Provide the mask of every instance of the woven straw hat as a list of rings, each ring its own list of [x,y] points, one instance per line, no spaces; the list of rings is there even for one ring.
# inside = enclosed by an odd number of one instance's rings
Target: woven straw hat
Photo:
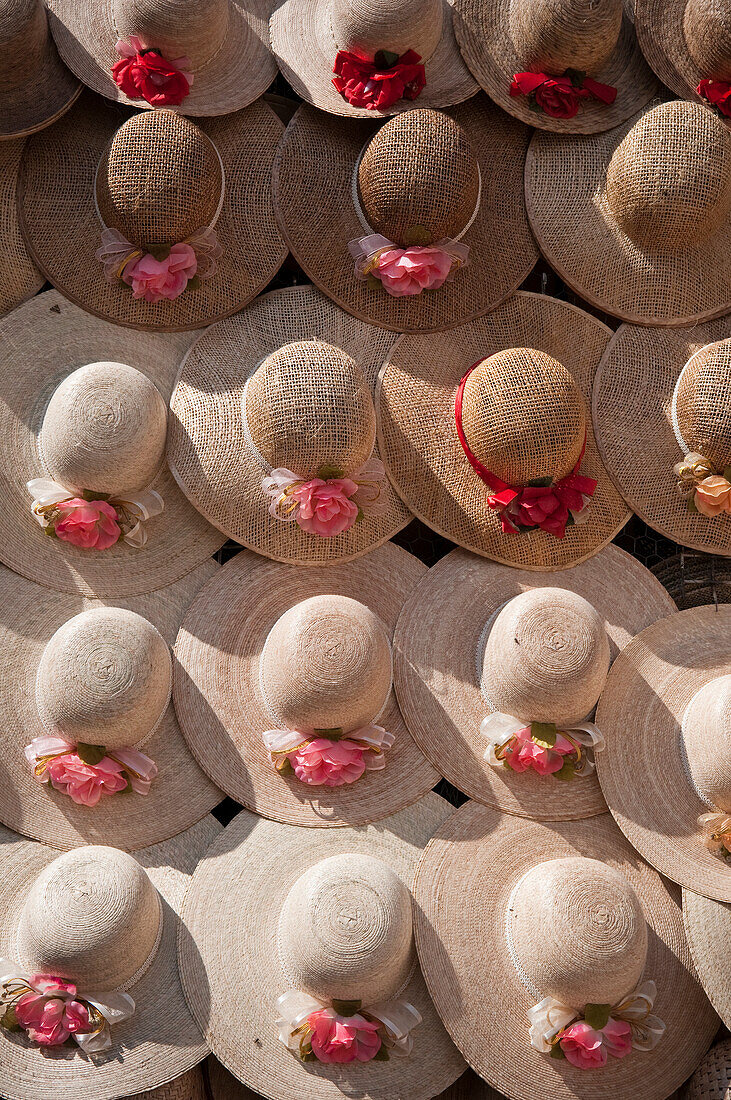
[[[81,84],[61,62],[49,32],[46,11],[42,0],[1,0],[0,5],[0,51],[4,60],[0,79],[0,139],[17,138],[47,127],[68,110],[80,94]]]
[[[389,120],[380,127],[335,119],[304,106],[298,110],[282,139],[274,169],[274,197],[277,222],[295,258],[315,284],[343,308],[361,319],[398,332],[439,331],[488,312],[521,284],[538,258],[528,224],[521,190],[528,131],[504,115],[482,95],[445,112],[417,108]],[[357,278],[348,245],[365,234],[380,234],[402,248],[414,239],[469,247],[469,265],[457,270],[442,286],[416,295],[393,297],[380,283]]]
[[[567,568],[592,556],[614,537],[629,519],[627,509],[602,467],[593,437],[589,413],[594,372],[610,337],[610,329],[582,310],[547,296],[520,292],[485,317],[443,335],[405,336],[395,344],[380,375],[377,402],[379,448],[392,482],[411,511],[438,533],[477,553],[521,568],[547,570]],[[562,478],[573,470],[587,441],[580,472],[598,481],[586,522],[567,527],[563,539],[538,529],[515,534],[502,533],[499,515],[487,506],[488,489],[471,466],[455,429],[455,401],[458,385],[473,364],[477,364],[464,389],[461,420],[470,448],[479,461],[510,484],[523,485],[535,478]]]
[[[179,966],[188,1005],[217,1058],[243,1083],[273,1100],[338,1100],[344,1093],[368,1100],[425,1100],[442,1092],[465,1068],[429,1000],[413,947],[410,893],[418,857],[435,829],[449,816],[451,806],[431,792],[414,805],[368,828],[313,831],[264,820],[244,811],[237,816],[202,860],[187,896],[183,919],[186,930],[179,943]],[[304,1063],[281,1042],[277,1033],[277,997],[293,988],[329,1004],[332,998],[361,999],[364,1007],[396,997],[416,1007],[423,1020],[413,1031],[413,1048],[408,1056],[331,1066],[315,1060]],[[245,944],[245,950],[230,952],[230,943]],[[233,997],[240,1010],[230,1011]]]
[[[531,225],[542,253],[559,274],[580,296],[599,308],[626,321],[647,325],[686,325],[730,313],[731,227],[731,131],[706,107],[682,100],[656,105],[606,133],[581,139],[538,133],[530,144],[526,164],[526,200]]]
[[[731,905],[713,900],[683,889],[683,916],[685,929],[695,966],[702,984],[712,1004],[727,1027],[731,1024],[731,967],[729,963],[727,948],[731,934]],[[731,1059],[728,1060],[726,1085],[731,1087]]]
[[[532,822],[470,802],[459,809],[433,837],[420,861],[415,885],[417,950],[427,985],[442,1020],[466,1059],[486,1080],[514,1100],[603,1100],[634,1095],[641,1079],[643,1100],[663,1100],[692,1073],[717,1028],[717,1020],[697,980],[683,930],[679,899],[639,857],[606,814],[579,822]],[[534,1048],[530,1043],[528,1010],[543,998],[552,998],[581,1011],[588,1002],[614,1005],[646,981],[654,981],[658,989],[652,1012],[666,1024],[666,1032],[653,1051],[632,1050],[625,1058],[608,1057],[606,1064],[589,1072]]]
[[[710,518],[688,508],[687,499],[679,494],[674,467],[690,452],[700,452],[722,471],[731,463],[731,423],[729,419],[728,391],[731,384],[731,318],[725,318],[687,329],[649,329],[622,325],[613,337],[600,364],[594,386],[593,415],[597,443],[609,474],[630,506],[646,523],[682,545],[717,554],[731,555],[731,515]]]
[[[174,1080],[167,1083],[153,1090],[137,1094],[133,1100],[207,1100],[207,1095],[203,1072],[199,1067],[195,1067]]]
[[[334,826],[363,824],[381,819],[409,805],[434,786],[439,778],[417,747],[405,725],[392,692],[390,644],[397,617],[409,592],[426,571],[423,565],[405,551],[389,543],[353,563],[310,570],[269,562],[244,550],[225,565],[194,601],[182,624],[175,647],[174,698],[179,721],[192,753],[216,784],[238,802],[264,816],[297,825]],[[368,771],[351,784],[332,787],[311,785],[273,769],[262,736],[274,728],[348,733],[376,722],[396,739],[385,755],[385,769]]]
[[[731,1100],[731,1039],[725,1039],[715,1044],[708,1052],[688,1084],[682,1100]]]
[[[171,427],[168,443],[168,462],[180,486],[197,509],[228,536],[265,556],[293,563],[316,565],[352,559],[387,541],[410,521],[410,514],[386,479],[382,481],[378,508],[340,534],[323,538],[302,528],[297,522],[283,522],[269,513],[270,497],[262,490],[262,480],[276,468],[288,468],[303,478],[314,478],[321,466],[338,467],[349,475],[379,453],[375,445],[375,415],[372,396],[377,373],[394,339],[390,334],[350,317],[312,287],[304,286],[268,293],[240,314],[209,329],[196,342],[182,364],[171,403]]]
[[[133,857],[112,847],[82,847],[63,854],[0,827],[3,874],[0,880],[0,956],[27,974],[44,973],[73,980],[80,995],[126,990],[136,1003],[133,1016],[110,1027],[111,1049],[87,1057],[73,1044],[48,1051],[29,1041],[25,1032],[2,1031],[3,1094],[11,1100],[48,1100],[49,1095],[65,1100],[106,1100],[162,1085],[200,1062],[208,1050],[185,1005],[176,963],[176,947],[183,897],[197,863],[221,829],[210,815],[176,838],[141,850]]]
[[[160,331],[176,331],[201,327],[241,309],[275,274],[287,253],[274,225],[269,174],[283,126],[269,107],[260,101],[235,114],[196,124],[168,109],[137,113],[121,125],[119,110],[85,94],[75,109],[47,135],[27,142],[21,168],[19,207],[21,230],[30,253],[47,278],[68,298],[89,312],[128,327]],[[95,255],[103,244],[102,233],[120,235],[129,247],[147,255],[190,241],[198,242],[211,229],[223,252],[212,266],[204,266],[207,257],[196,242],[201,280],[172,300],[134,299],[132,287],[121,281],[115,268],[107,282],[104,264]]]
[[[606,750],[597,757],[597,770],[603,794],[619,826],[641,854],[664,875],[696,893],[723,901],[731,901],[731,868],[705,845],[701,814],[731,814],[731,725],[728,720],[731,695],[731,661],[728,642],[731,625],[731,606],[689,608],[647,627],[624,649],[615,662],[597,707],[597,722],[606,737]]]
[[[18,225],[16,202],[16,190],[24,140],[0,142],[0,251],[5,259],[0,269],[0,317],[31,297],[43,286],[44,278],[34,265],[23,242]]]
[[[725,81],[731,80],[731,22],[727,5],[712,0],[635,0],[635,25],[638,40],[646,59],[660,79],[677,95],[684,99],[703,100],[695,93],[700,81],[707,78]]]
[[[651,571],[669,592],[679,610],[697,606],[722,603],[731,603],[731,560],[701,553],[691,553],[681,550],[680,553],[664,559],[652,567]]]
[[[592,714],[606,677],[608,663],[644,626],[675,611],[675,605],[657,580],[639,562],[615,546],[609,546],[591,560],[559,573],[541,574],[495,564],[459,549],[442,558],[412,590],[400,615],[394,640],[394,674],[397,697],[410,731],[436,769],[471,798],[504,811],[536,819],[573,820],[604,812],[606,808],[595,774],[576,776],[569,782],[490,765],[484,757],[490,741],[481,732],[481,722],[494,710],[531,722],[582,723]]]

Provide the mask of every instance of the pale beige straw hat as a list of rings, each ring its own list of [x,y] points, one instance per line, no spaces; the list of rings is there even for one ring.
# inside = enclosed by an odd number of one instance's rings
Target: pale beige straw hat
[[[85,93],[76,108],[48,134],[27,140],[19,185],[19,217],[24,240],[36,264],[57,289],[88,312],[129,327],[162,332],[199,328],[240,310],[272,279],[287,253],[274,223],[270,177],[282,125],[270,107],[260,101],[234,114],[195,123],[168,109],[137,113],[120,125],[120,110]],[[156,298],[162,287],[175,297]]]
[[[485,317],[439,335],[404,336],[394,345],[380,375],[376,401],[380,451],[392,482],[411,511],[437,532],[476,553],[526,569],[559,570],[578,563],[598,552],[626,523],[630,514],[603,467],[596,448],[589,413],[594,372],[612,334],[606,326],[582,310],[547,296],[520,292]],[[527,488],[534,479],[570,480],[576,472],[597,482],[593,497],[575,525],[567,524],[563,538],[545,530],[527,529],[519,533],[502,532],[500,515],[487,504],[491,492],[471,464],[457,434],[455,403],[460,383],[474,365],[463,391],[462,428],[473,457],[515,491]]]
[[[731,1100],[731,1037],[716,1043],[708,1052],[689,1082],[681,1100]]]
[[[686,934],[699,978],[711,1002],[727,1028],[731,1025],[731,967],[728,956],[728,945],[731,940],[731,905],[707,898],[683,889],[683,917]],[[731,1059],[729,1059],[727,1084],[731,1086]]]
[[[190,344],[190,335],[132,334],[81,311],[53,290],[28,302],[0,322],[0,478],[4,499],[0,515],[0,561],[33,581],[67,593],[113,597],[139,595],[175,582],[206,560],[221,546],[224,537],[204,520],[182,495],[164,462],[166,407],[179,361]],[[80,490],[105,495],[128,494],[150,507],[156,493],[163,501],[163,511],[144,521],[145,545],[131,545],[123,536],[105,550],[87,549],[48,535],[31,508],[38,487],[31,493],[26,483],[49,479],[72,497]]]
[[[49,31],[46,11],[43,0],[0,0],[0,52],[4,60],[0,77],[0,140],[28,135],[49,126],[69,109],[80,93],[82,85],[60,60]]]
[[[282,138],[274,170],[274,199],[277,222],[297,262],[320,289],[352,315],[396,332],[440,331],[486,313],[509,295],[527,277],[538,256],[525,211],[522,181],[529,132],[481,96],[443,112],[417,108],[390,119],[381,126],[337,119],[304,106],[298,110]],[[366,276],[381,251],[399,253],[414,247],[425,262],[421,248],[447,254],[453,264],[444,283],[428,274],[427,289],[414,293],[416,279],[397,297],[385,289],[384,277]]]
[[[16,192],[20,165],[24,144],[23,140],[0,142],[0,253],[4,257],[0,270],[0,317],[31,297],[41,289],[45,280],[31,260],[20,233],[17,214]]]
[[[393,335],[349,316],[313,287],[300,286],[265,294],[239,315],[213,326],[198,339],[182,363],[171,404],[171,424],[167,456],[173,474],[193,505],[226,535],[269,558],[305,565],[320,565],[356,558],[391,538],[413,518],[382,471],[375,439],[375,413],[372,394],[378,371],[393,341]],[[346,528],[324,537],[304,526],[302,513],[293,508],[292,486],[323,477],[352,479],[348,493],[356,483],[355,506],[341,500]],[[280,488],[267,492],[263,486],[276,483]]]
[[[605,682],[609,662],[644,626],[675,611],[674,603],[659,582],[639,562],[615,546],[609,546],[590,560],[559,573],[537,573],[499,565],[459,549],[442,558],[412,590],[400,615],[394,639],[394,675],[397,697],[410,731],[436,770],[471,798],[510,813],[543,820],[578,819],[607,811],[593,768],[566,781],[532,768],[517,773],[488,750],[491,743],[504,744],[519,730],[535,722],[552,723],[591,748],[580,727],[593,720],[594,707]]]
[[[415,886],[417,950],[427,985],[442,1020],[471,1067],[512,1100],[608,1100],[636,1096],[639,1081],[643,1100],[663,1100],[690,1075],[713,1037],[718,1021],[695,975],[684,933],[678,892],[643,862],[606,813],[580,822],[533,822],[470,802],[459,809],[433,837],[420,861]],[[607,1055],[608,1037],[602,1037],[603,1064],[586,1069],[551,1053],[550,1037],[585,1012],[595,1028],[604,1026],[590,1008],[608,1010],[615,1021],[635,1021],[631,1048],[624,1057]]]
[[[155,1089],[137,1094],[133,1100],[209,1100],[204,1079],[203,1072],[200,1067],[195,1067],[175,1079]]]
[[[622,325],[613,337],[598,368],[593,395],[594,428],[600,453],[615,484],[633,510],[649,525],[681,545],[714,554],[731,555],[731,503],[719,477],[731,463],[731,417],[728,397],[731,384],[731,316],[687,329],[651,329]],[[712,517],[702,513],[695,504],[695,487],[707,476],[714,476],[721,489],[720,507],[726,499],[728,510]],[[687,455],[703,460],[696,477],[685,460]],[[688,467],[688,480],[681,480],[675,468],[679,463]]]
[[[597,769],[604,796],[619,825],[633,845],[660,872],[693,892],[722,901],[731,901],[731,646],[731,605],[687,609],[647,627],[617,657],[597,707],[597,722],[606,737],[606,750],[598,756]]]
[[[110,1048],[86,1055],[72,1038],[66,1045],[43,1049],[24,1031],[0,1030],[3,1095],[10,1100],[47,1100],[51,1096],[66,1100],[101,1100],[132,1095],[172,1080],[201,1061],[209,1050],[186,1006],[177,969],[176,948],[183,897],[196,865],[221,829],[210,815],[176,838],[138,851],[134,857],[111,847],[82,847],[63,854],[0,828],[3,873],[0,879],[0,954],[3,974],[44,975],[67,979],[77,987],[76,1000],[93,996],[95,1003],[124,1009],[126,1017],[109,1026]],[[130,996],[135,1005],[132,1015],[128,1014]]]
[[[571,288],[599,309],[627,321],[647,325],[687,325],[731,313],[731,131],[707,107],[685,101],[672,101],[649,108],[611,131],[583,138],[539,133],[532,140],[525,165],[526,199],[531,226],[544,256]]]
[[[243,810],[226,829],[201,862],[186,899],[183,917],[185,932],[179,940],[179,966],[188,1005],[217,1058],[244,1084],[272,1100],[336,1100],[345,1094],[371,1100],[421,1100],[438,1095],[464,1072],[464,1063],[448,1037],[427,994],[413,946],[411,889],[419,854],[452,807],[431,792],[414,805],[368,828],[314,831],[263,820]],[[391,1019],[400,1043],[384,1042],[389,1058],[328,1065],[313,1057],[305,1062],[285,1044],[293,1020],[291,1003],[327,1007],[346,1000]],[[244,946],[231,952],[231,944]]]
[[[704,101],[704,97],[697,95],[697,88],[702,80],[731,82],[731,21],[728,5],[721,0],[635,0],[635,25],[638,40],[647,61],[665,85],[681,98]]]

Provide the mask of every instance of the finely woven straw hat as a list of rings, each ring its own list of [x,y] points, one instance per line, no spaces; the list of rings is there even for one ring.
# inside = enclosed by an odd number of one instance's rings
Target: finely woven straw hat
[[[203,1073],[199,1067],[195,1067],[174,1080],[167,1083],[154,1090],[137,1094],[134,1100],[207,1100],[206,1088]]]
[[[528,130],[507,118],[482,95],[445,112],[417,108],[389,120],[378,129],[372,125],[345,122],[301,106],[287,128],[274,168],[274,196],[277,222],[297,262],[317,286],[351,314],[395,332],[439,331],[487,312],[505,298],[524,280],[538,258],[528,224],[521,190]],[[421,240],[436,242],[445,239],[469,248],[469,266],[459,269],[440,287],[411,296],[393,297],[382,286],[357,277],[347,243],[365,234],[382,234],[402,249],[416,232]]]
[[[112,1047],[87,1058],[73,1045],[54,1048],[52,1054],[29,1041],[25,1032],[2,1032],[3,1093],[11,1100],[45,1100],[52,1095],[68,1100],[84,1095],[85,1100],[102,1100],[155,1087],[181,1075],[205,1057],[207,1047],[185,1005],[176,964],[176,945],[183,897],[196,864],[221,829],[210,815],[173,840],[140,850],[134,857],[111,847],[80,847],[63,854],[0,828],[4,872],[0,881],[0,955],[20,970],[69,978],[77,985],[79,996],[94,992],[128,991],[135,1003],[134,1015],[110,1028]]]
[[[91,313],[125,326],[160,331],[175,331],[201,327],[241,309],[275,274],[287,253],[274,225],[269,174],[283,126],[268,106],[260,101],[235,114],[196,124],[169,110],[137,113],[121,125],[118,110],[85,94],[78,105],[49,135],[27,141],[21,169],[19,204],[21,229],[28,249],[47,278],[68,298]],[[103,263],[94,255],[103,243],[102,232],[117,232],[133,248],[146,254],[194,239],[212,227],[223,252],[210,275],[202,267],[199,285],[189,286],[173,300],[149,301],[133,297],[132,288],[115,276],[108,283]]]
[[[728,412],[728,394],[731,383],[731,318],[725,318],[686,329],[646,329],[624,324],[611,340],[597,372],[594,389],[593,418],[598,447],[609,473],[629,505],[648,524],[681,545],[716,554],[731,555],[731,517],[724,514],[712,519],[688,508],[687,500],[678,492],[674,467],[690,452],[700,452],[722,471],[731,461],[731,425]]]
[[[81,84],[61,62],[49,33],[46,11],[42,0],[3,0],[0,4],[0,48],[3,58],[3,65],[0,77],[0,139],[20,137],[47,127],[68,110],[80,94]]]
[[[498,565],[459,549],[440,560],[412,590],[400,615],[394,639],[394,674],[397,696],[410,731],[436,769],[471,798],[508,812],[537,819],[579,819],[607,810],[595,774],[576,776],[569,782],[490,765],[485,758],[489,742],[481,732],[481,722],[495,710],[532,722],[581,723],[592,713],[606,678],[607,664],[644,626],[675,611],[675,605],[657,580],[639,562],[615,546],[609,546],[591,560],[559,573],[542,574]]]
[[[579,295],[599,308],[623,320],[646,325],[687,325],[731,312],[728,272],[731,268],[731,131],[708,108],[689,102],[675,101],[656,105],[610,131],[583,140],[537,133],[530,145],[526,163],[526,200],[532,229],[545,258]]]
[[[271,6],[270,0],[198,0],[134,0],[48,0],[51,29],[63,60],[84,83],[103,96],[131,106],[147,108],[149,104],[143,99],[129,99],[112,79],[111,69],[121,56],[115,49],[116,42],[131,35],[139,38],[147,49],[154,49],[167,60],[185,58],[191,63],[184,68],[192,73],[191,88],[179,108],[181,114],[197,116],[225,115],[246,107],[265,91],[276,75],[276,67],[268,46],[267,22]]]
[[[19,229],[16,205],[16,190],[22,153],[25,144],[23,140],[0,142],[0,251],[5,259],[0,269],[0,317],[35,294],[43,286],[44,278],[34,265],[23,242]]]
[[[618,125],[646,104],[657,91],[657,84],[638,47],[629,13],[623,10],[623,0],[501,0],[455,0],[455,32],[465,61],[483,88],[503,109],[531,126],[562,133],[596,133]],[[578,114],[571,118],[557,118],[531,107],[529,98],[510,96],[513,75],[524,70],[562,77],[570,69],[617,88],[616,100],[609,106],[591,99],[583,101]]]
[[[715,1044],[708,1052],[688,1084],[683,1100],[731,1100],[731,1039],[725,1039]]]
[[[390,644],[397,617],[409,592],[426,571],[421,563],[405,551],[389,543],[353,563],[309,570],[270,562],[245,551],[229,561],[193,603],[180,629],[175,648],[174,695],[176,710],[191,751],[216,784],[234,799],[265,817],[294,824],[312,826],[358,825],[378,820],[407,806],[433,787],[439,778],[410,737],[391,690]],[[274,770],[261,736],[273,728],[349,732],[375,722],[395,737],[383,770],[367,771],[352,784],[330,787],[309,784]]]
[[[532,822],[470,802],[463,806],[437,832],[421,857],[415,885],[417,950],[429,991],[448,1032],[474,1069],[512,1100],[601,1100],[633,1094],[641,1078],[643,1100],[664,1100],[694,1069],[716,1030],[717,1020],[695,976],[683,929],[679,902],[655,872],[642,861],[606,814],[579,822]],[[609,1057],[605,1065],[589,1072],[534,1048],[530,1043],[528,1010],[546,996],[581,1011],[588,1002],[614,1005],[646,980],[656,982],[657,994],[652,1012],[666,1024],[666,1032],[653,1051],[632,1050],[624,1059]]]
[[[332,85],[333,68],[338,51],[347,51],[371,61],[380,50],[400,55],[412,50],[419,55],[425,68],[426,85],[416,99],[418,107],[444,107],[463,101],[476,93],[479,88],[461,58],[452,27],[452,0],[326,0],[318,5],[310,5],[304,0],[281,0],[269,21],[272,48],[282,72],[294,90],[306,101],[333,114],[357,117],[379,117],[411,109],[414,101],[404,97],[382,113],[352,106]]]
[[[610,337],[610,329],[580,309],[546,296],[520,292],[485,317],[439,336],[403,336],[393,347],[380,375],[377,401],[379,449],[392,482],[411,511],[438,533],[477,553],[522,568],[545,570],[562,569],[587,559],[609,542],[628,520],[627,509],[602,467],[593,437],[589,413],[594,372]],[[464,389],[461,421],[471,450],[483,464],[510,484],[523,485],[535,478],[562,478],[573,470],[587,439],[580,472],[598,481],[585,523],[567,527],[563,539],[539,529],[504,535],[498,514],[487,506],[488,489],[470,464],[456,432],[455,400],[458,384],[472,365],[477,364]]]
[[[729,655],[730,606],[690,608],[648,626],[616,659],[597,709],[597,721],[607,740],[606,750],[598,756],[597,769],[603,793],[619,826],[641,854],[666,876],[696,893],[722,901],[731,901],[731,874],[728,864],[706,847],[699,816],[710,813],[731,814],[731,659]]]
[[[288,468],[302,478],[314,478],[321,466],[338,467],[350,475],[379,452],[375,445],[375,416],[371,392],[381,365],[394,338],[390,334],[350,317],[312,287],[304,286],[268,293],[240,314],[207,330],[196,342],[182,364],[173,396],[168,462],[180,486],[197,509],[228,536],[265,556],[293,563],[315,566],[354,558],[385,542],[405,526],[412,516],[385,478],[380,487],[379,506],[341,534],[325,538],[308,532],[296,522],[283,522],[269,514],[270,499],[262,489],[262,480],[276,468]]]
[[[645,58],[665,85],[681,98],[699,100],[696,90],[701,80],[707,78],[724,81],[731,81],[731,21],[727,4],[715,0],[635,0],[635,24],[637,36]]]
[[[417,860],[428,839],[452,808],[431,792],[414,805],[368,828],[313,831],[264,820],[242,811],[203,858],[187,896],[183,919],[187,930],[179,944],[179,967],[188,1004],[218,1059],[243,1083],[273,1100],[335,1100],[345,1092],[370,1100],[422,1100],[440,1093],[464,1071],[464,1063],[452,1045],[428,997],[413,949],[410,895]],[[365,1010],[372,997],[400,998],[417,1008],[423,1020],[413,1031],[413,1049],[408,1056],[343,1066],[301,1061],[277,1038],[277,997],[295,988],[328,1004],[333,997],[360,999]],[[229,952],[230,943],[246,944],[246,950]],[[230,1012],[233,997],[241,1010]]]
[[[40,584],[68,593],[114,597],[139,595],[175,582],[211,556],[220,546],[224,538],[199,515],[182,494],[163,462],[164,414],[179,361],[191,343],[189,335],[131,334],[81,311],[52,290],[23,305],[0,323],[0,477],[6,500],[0,515],[0,559],[15,571]],[[153,489],[163,498],[164,511],[146,522],[147,542],[143,547],[130,546],[121,538],[105,551],[82,549],[57,538],[47,538],[31,511],[31,499],[25,483],[44,477],[56,477],[67,488],[104,492],[106,485],[118,492]]]
[[[729,964],[727,948],[731,931],[731,905],[707,898],[683,889],[683,915],[685,929],[695,966],[702,984],[712,1004],[727,1027],[731,1022],[731,968]],[[726,1086],[731,1090],[731,1057],[727,1064]]]

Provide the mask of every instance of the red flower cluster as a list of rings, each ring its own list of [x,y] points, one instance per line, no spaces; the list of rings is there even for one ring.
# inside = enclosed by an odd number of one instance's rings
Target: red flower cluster
[[[386,110],[403,98],[415,100],[426,85],[424,65],[420,64],[421,57],[411,49],[400,56],[380,50],[373,61],[368,61],[346,51],[338,51],[333,70],[337,77],[332,82],[337,91],[354,107],[370,110]]]
[[[593,99],[608,105],[616,101],[617,89],[611,86],[599,83],[582,73],[568,70],[563,76],[555,77],[540,73],[523,72],[515,74],[510,89],[510,95],[514,97],[523,95],[532,97],[537,108],[552,117],[569,119],[576,116],[582,100]]]
[[[181,68],[189,64],[187,58],[181,58],[176,61],[165,60],[155,49],[144,49],[135,35],[128,39],[119,41],[116,46],[117,52],[121,54],[121,59],[112,66],[113,81],[129,99],[143,99],[154,107],[178,106],[189,93],[192,75]]]
[[[551,485],[527,486],[518,490],[507,488],[487,497],[488,506],[499,513],[503,533],[515,533],[537,527],[559,538],[564,538],[567,523],[574,522],[573,516],[583,511],[598,485],[595,480],[575,472]]]
[[[731,118],[731,83],[723,81],[703,78],[696,89],[696,93],[718,111],[722,116]]]

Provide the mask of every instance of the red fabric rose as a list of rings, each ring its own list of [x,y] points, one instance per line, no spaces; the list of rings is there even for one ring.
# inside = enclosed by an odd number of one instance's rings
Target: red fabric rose
[[[387,110],[402,98],[412,100],[416,99],[425,86],[425,68],[420,62],[421,56],[409,49],[388,67],[379,65],[376,61],[368,61],[346,51],[338,51],[333,70],[337,77],[332,82],[337,91],[354,107],[370,110]]]
[[[130,99],[143,99],[154,107],[175,106],[180,105],[189,92],[193,74],[185,70],[190,64],[187,58],[179,58],[174,61],[166,60],[155,50],[146,50],[136,36],[118,41],[115,48],[122,58],[112,66],[113,79],[122,92]]]
[[[702,79],[695,91],[722,115],[731,118],[731,83],[712,79]]]
[[[541,73],[524,72],[515,74],[510,89],[510,95],[514,97],[522,95],[532,96],[537,107],[552,117],[569,119],[575,117],[578,112],[582,99],[594,99],[609,105],[616,99],[617,89],[597,82],[581,74],[568,74],[557,77]]]

